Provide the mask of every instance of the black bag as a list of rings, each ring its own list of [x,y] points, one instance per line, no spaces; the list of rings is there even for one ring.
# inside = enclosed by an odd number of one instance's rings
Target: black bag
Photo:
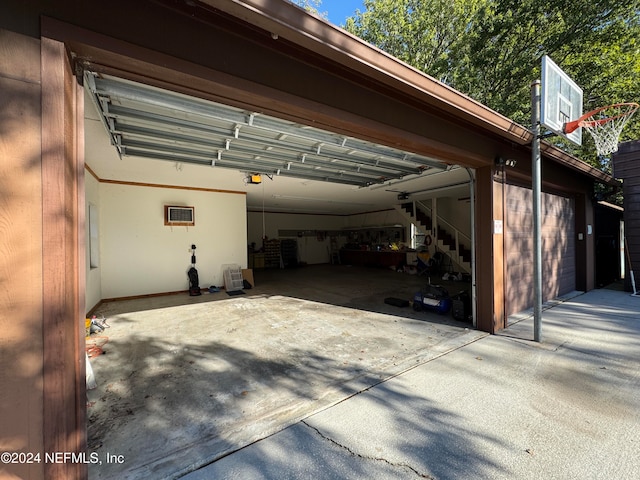
[[[195,267],[191,267],[188,272],[189,282],[190,286],[189,291],[190,296],[194,296],[201,295],[201,291],[199,286],[199,282],[198,273]]]
[[[384,303],[387,304],[398,307],[406,307],[410,304],[408,300],[398,298],[394,297],[388,297],[384,299]]]
[[[452,317],[456,320],[466,322],[472,322],[471,304],[471,300],[469,295],[467,291],[462,291],[452,297]]]

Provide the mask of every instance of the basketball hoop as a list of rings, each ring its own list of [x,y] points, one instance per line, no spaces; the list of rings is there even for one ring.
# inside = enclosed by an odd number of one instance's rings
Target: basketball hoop
[[[568,134],[581,127],[588,131],[594,139],[597,151],[600,156],[608,155],[617,151],[620,133],[630,118],[639,106],[637,103],[619,103],[594,110],[585,114],[575,121],[569,122],[564,125],[564,133]]]

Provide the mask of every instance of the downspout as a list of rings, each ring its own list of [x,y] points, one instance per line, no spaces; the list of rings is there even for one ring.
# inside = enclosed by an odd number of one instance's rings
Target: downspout
[[[477,311],[476,294],[476,263],[475,259],[476,251],[475,217],[475,178],[474,171],[469,168],[465,168],[470,178],[469,184],[470,188],[471,228],[471,273],[472,277],[471,288],[472,322],[473,327],[477,328],[477,320],[476,315]]]

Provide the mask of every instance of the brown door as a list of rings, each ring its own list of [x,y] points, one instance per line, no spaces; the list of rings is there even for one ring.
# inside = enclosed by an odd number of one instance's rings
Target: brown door
[[[533,240],[532,193],[530,189],[506,184],[505,189],[505,282],[506,314],[510,315],[533,307]],[[575,209],[573,199],[543,192],[541,199],[542,211],[542,276],[543,302],[567,293],[576,289],[575,246]]]

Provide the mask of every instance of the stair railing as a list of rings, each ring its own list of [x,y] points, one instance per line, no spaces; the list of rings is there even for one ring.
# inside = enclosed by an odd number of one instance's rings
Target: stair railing
[[[453,234],[455,245],[455,256],[454,260],[460,265],[464,264],[460,251],[460,247],[461,239],[465,242],[469,249],[473,247],[471,244],[471,238],[462,232],[449,222],[436,213],[435,217],[433,214],[433,209],[429,206],[420,201],[414,201],[414,216],[417,216],[417,208],[419,207],[429,214],[432,220],[432,227],[436,242],[438,237],[437,234],[439,225],[443,225],[448,232]],[[450,256],[451,256],[451,252],[443,252]]]

